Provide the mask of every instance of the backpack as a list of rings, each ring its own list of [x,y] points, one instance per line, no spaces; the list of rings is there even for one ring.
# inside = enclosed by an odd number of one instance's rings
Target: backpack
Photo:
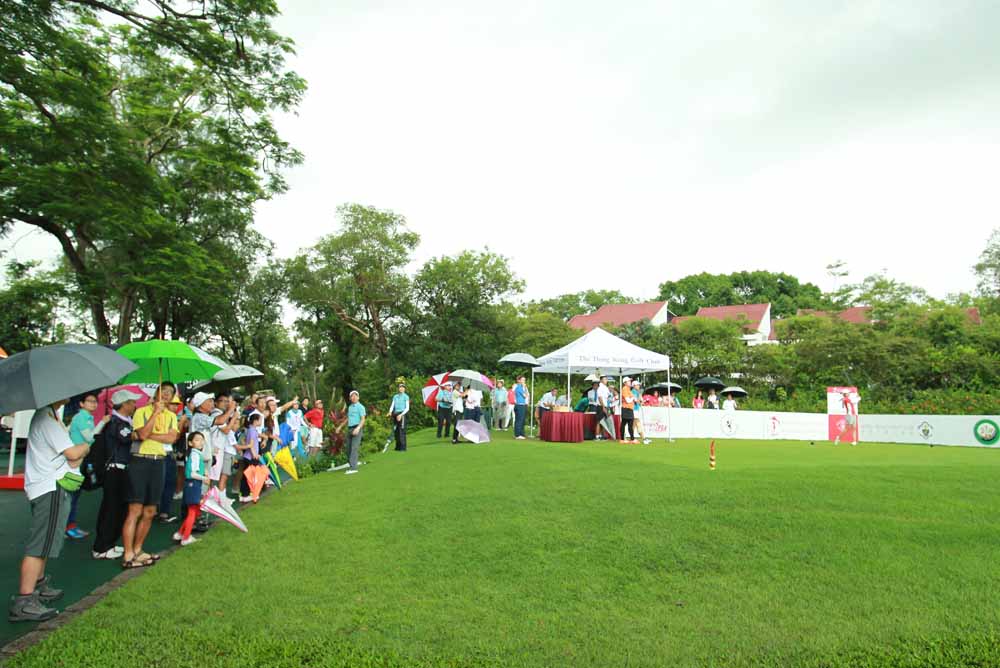
[[[105,440],[108,430],[104,429],[97,436],[88,453],[81,464],[80,471],[84,478],[82,485],[83,490],[90,491],[103,487],[107,461],[107,450]]]

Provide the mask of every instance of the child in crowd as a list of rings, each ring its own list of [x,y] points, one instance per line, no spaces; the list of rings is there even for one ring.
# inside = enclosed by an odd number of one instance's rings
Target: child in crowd
[[[198,516],[202,497],[202,484],[208,482],[205,463],[202,451],[205,441],[205,436],[200,432],[191,432],[188,437],[188,451],[185,468],[185,484],[183,492],[183,504],[187,507],[186,515],[180,530],[173,535],[173,539],[180,542],[183,547],[198,541],[191,534],[195,522]]]
[[[304,458],[307,456],[302,442],[301,431],[305,424],[304,415],[297,400],[293,400],[291,408],[287,410],[285,420],[292,432],[292,440],[289,445],[300,457]]]
[[[263,418],[260,413],[253,413],[248,418],[243,443],[237,445],[237,449],[241,451],[240,469],[243,473],[251,466],[260,464],[260,430]],[[240,503],[246,503],[252,501],[251,491],[244,474],[240,481]]]

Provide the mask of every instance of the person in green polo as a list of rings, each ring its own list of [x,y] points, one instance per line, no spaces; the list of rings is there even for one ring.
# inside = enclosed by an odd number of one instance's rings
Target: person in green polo
[[[409,411],[410,405],[410,399],[406,392],[405,384],[400,383],[398,386],[398,392],[393,397],[390,406],[390,412],[395,440],[395,451],[406,451],[406,415]]]

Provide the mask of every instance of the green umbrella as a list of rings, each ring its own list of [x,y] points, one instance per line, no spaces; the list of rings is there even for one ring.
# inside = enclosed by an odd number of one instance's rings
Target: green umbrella
[[[153,340],[130,343],[118,348],[117,353],[137,364],[139,368],[119,380],[119,384],[134,383],[154,383],[166,380],[175,383],[196,381],[210,379],[225,366],[224,362],[182,341],[164,340]]]

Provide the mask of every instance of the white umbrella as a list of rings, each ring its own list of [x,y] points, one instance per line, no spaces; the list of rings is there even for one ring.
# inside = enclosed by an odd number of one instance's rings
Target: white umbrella
[[[490,441],[489,432],[485,429],[480,422],[472,420],[461,420],[457,422],[456,427],[461,436],[474,443],[484,443]]]
[[[449,373],[447,379],[453,382],[460,382],[466,388],[470,387],[485,392],[491,390],[494,386],[487,376],[476,371],[467,369],[459,369]]]

